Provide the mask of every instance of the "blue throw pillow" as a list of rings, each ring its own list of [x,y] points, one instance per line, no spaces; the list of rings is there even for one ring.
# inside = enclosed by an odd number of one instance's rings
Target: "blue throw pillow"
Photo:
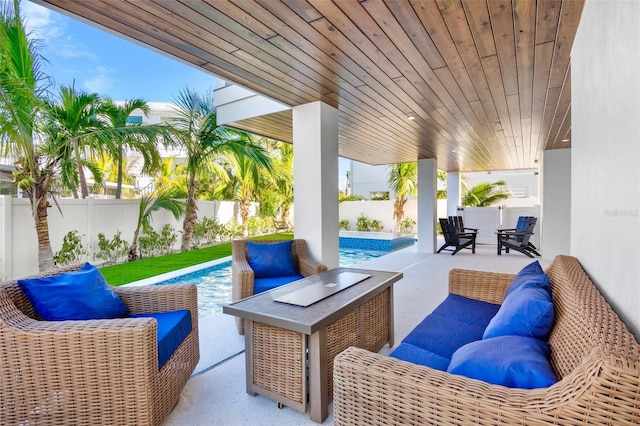
[[[514,388],[532,389],[548,387],[559,381],[548,360],[550,349],[549,344],[534,338],[519,336],[502,336],[489,339],[472,342],[458,349],[453,355],[447,372],[464,376],[493,384]]]
[[[533,279],[540,279],[540,275],[545,275],[544,271],[537,260],[526,266],[515,276],[506,292],[505,297],[518,288],[528,282],[530,286],[537,283],[541,286],[545,285],[544,279],[541,281],[536,281],[538,280],[530,281]],[[550,284],[547,276],[546,283],[546,287],[551,290]]]
[[[27,296],[38,313],[46,321],[103,319],[124,318],[129,314],[129,310],[123,303],[118,296],[107,284],[99,269],[87,262],[79,270],[46,277],[18,280],[18,285]]]
[[[287,276],[298,275],[293,262],[291,251],[292,241],[286,241],[282,242],[263,244],[246,242],[249,263],[257,278]]]
[[[550,295],[545,289],[539,288],[521,287],[507,296],[499,310],[486,327],[483,335],[483,339],[506,335],[517,335],[546,340],[554,324],[554,307]]]

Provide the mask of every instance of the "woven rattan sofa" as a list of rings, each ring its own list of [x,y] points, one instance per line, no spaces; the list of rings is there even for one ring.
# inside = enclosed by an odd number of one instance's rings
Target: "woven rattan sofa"
[[[387,425],[414,424],[448,425],[545,424],[576,425],[580,424],[615,425],[640,423],[640,347],[635,339],[594,286],[576,259],[568,256],[558,256],[546,271],[550,278],[556,319],[549,338],[551,349],[551,363],[560,381],[549,387],[529,390],[508,388],[444,372],[355,348],[348,348],[334,359],[334,417],[336,425]],[[500,304],[514,275],[454,269],[449,275],[449,293]]]
[[[193,285],[175,285],[113,288],[132,314],[190,309],[192,330],[162,367],[158,370],[157,322],[151,318],[129,318],[100,320],[42,321],[25,295],[15,281],[0,283],[0,417],[0,424],[77,425],[159,425],[178,402],[179,396],[199,360],[197,301],[197,288]]]
[[[249,263],[247,249],[247,240],[234,240],[232,243],[232,301],[237,301],[245,298],[254,295],[254,286],[255,274]],[[306,277],[326,271],[327,267],[311,258],[308,252],[305,239],[292,239],[291,252],[293,264],[300,276]],[[239,334],[244,336],[244,319],[240,318],[236,318],[236,322]],[[283,241],[269,240],[252,240],[249,242],[257,244],[265,244],[280,243]]]

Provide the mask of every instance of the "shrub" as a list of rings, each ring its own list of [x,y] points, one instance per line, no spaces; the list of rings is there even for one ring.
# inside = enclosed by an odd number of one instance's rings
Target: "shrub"
[[[399,229],[401,233],[412,233],[413,231],[414,226],[416,225],[416,221],[409,217],[406,217],[400,221],[399,225]]]
[[[77,231],[69,231],[64,237],[61,250],[55,253],[54,258],[55,263],[60,266],[72,264],[80,262],[81,258],[87,254],[87,251],[83,245]]]
[[[100,259],[104,259],[106,264],[115,264],[122,258],[126,257],[128,253],[129,245],[126,241],[121,239],[121,233],[118,229],[112,240],[107,239],[103,233],[98,233],[98,246],[100,251],[94,255],[94,258]]]
[[[143,257],[152,257],[163,254],[171,254],[174,243],[177,241],[177,234],[173,227],[169,224],[165,224],[159,234],[150,226],[143,226],[143,235],[139,237],[140,251]]]
[[[383,230],[383,226],[380,220],[374,219],[373,219],[369,221],[369,226],[370,230],[375,232],[379,232]]]
[[[363,214],[361,214],[361,215],[357,217],[356,224],[356,230],[359,231],[364,232],[369,231],[369,219]]]
[[[243,236],[242,235],[242,225],[238,223],[235,218],[225,224],[223,227],[222,235],[225,240],[229,240]]]
[[[261,217],[257,217],[249,217],[247,222],[248,232],[249,235],[252,236],[265,233],[269,231],[272,223],[271,219]]]
[[[349,229],[350,231],[350,223],[348,219],[343,219],[339,221],[339,229],[348,231]]]
[[[216,218],[210,218],[205,216],[195,224],[192,239],[192,248],[197,248],[201,246],[214,244],[214,242],[222,239],[223,227]]]

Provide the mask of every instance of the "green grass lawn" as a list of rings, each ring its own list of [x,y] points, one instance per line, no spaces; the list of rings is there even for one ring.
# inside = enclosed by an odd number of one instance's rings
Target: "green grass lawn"
[[[199,249],[162,256],[150,258],[144,258],[136,261],[102,267],[100,269],[107,282],[111,285],[118,286],[179,269],[221,258],[226,257],[231,255],[231,243],[227,242],[213,246]],[[293,233],[278,233],[280,234],[264,235],[259,237],[251,238],[257,240],[287,240],[293,238]]]

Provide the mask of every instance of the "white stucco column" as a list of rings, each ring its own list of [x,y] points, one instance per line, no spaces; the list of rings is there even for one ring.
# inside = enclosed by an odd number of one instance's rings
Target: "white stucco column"
[[[542,201],[541,220],[537,223],[541,224],[541,253],[544,259],[553,259],[557,254],[570,254],[571,230],[571,149],[557,149],[543,151],[542,174]]]
[[[436,249],[436,240],[437,234],[436,230],[437,202],[437,174],[436,159],[429,158],[418,160],[418,210],[417,217],[418,241],[417,248],[419,252],[430,253],[435,253]]]
[[[447,172],[447,216],[454,216],[458,215],[457,207],[461,205],[461,172]]]
[[[338,110],[322,102],[314,102],[293,108],[294,186],[294,208],[295,238],[306,239],[311,256],[324,264],[330,269],[338,267],[339,260],[338,253],[339,238],[338,229]]]

